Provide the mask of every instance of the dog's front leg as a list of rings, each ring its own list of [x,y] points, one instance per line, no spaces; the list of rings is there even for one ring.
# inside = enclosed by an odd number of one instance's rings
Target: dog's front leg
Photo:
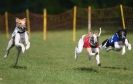
[[[117,51],[118,50],[122,49],[122,46],[118,44],[120,43],[118,42],[114,42],[114,47]]]
[[[7,57],[9,53],[11,48],[12,48],[14,44],[13,43],[13,38],[11,38],[8,43],[8,45],[5,52],[4,58],[6,58]]]
[[[26,31],[25,34],[25,39],[26,45],[26,49],[27,51],[30,47],[29,37]]]
[[[95,52],[96,50],[96,62],[98,66],[101,66],[99,53],[99,48],[96,48]]]
[[[96,53],[92,53],[92,49],[91,48],[87,48],[87,51],[90,56],[92,56],[96,55]]]
[[[96,56],[96,62],[98,66],[101,66],[99,53],[99,48],[95,48]]]
[[[99,53],[96,55],[96,62],[98,66],[101,66]]]
[[[25,47],[22,43],[18,42],[20,41],[20,35],[17,33],[15,37],[15,45],[19,47],[20,46],[22,50],[22,53],[26,52],[25,51]]]
[[[125,44],[129,51],[130,50],[132,49],[131,44],[127,41],[129,40],[125,39]]]
[[[118,50],[122,50],[122,53],[120,54],[124,55],[126,53],[125,46],[126,45],[119,45],[118,41],[117,43],[116,41],[114,44],[115,49]]]
[[[87,48],[87,49],[89,60],[91,60],[91,57],[95,55],[96,55],[96,53],[92,53],[92,48]]]
[[[124,55],[126,53],[125,46],[124,44],[122,47],[122,55]]]

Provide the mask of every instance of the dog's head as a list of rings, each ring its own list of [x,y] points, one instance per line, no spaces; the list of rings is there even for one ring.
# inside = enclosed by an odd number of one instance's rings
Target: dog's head
[[[120,30],[119,29],[117,33],[121,42],[122,40],[124,42],[126,38],[127,30],[123,29]]]
[[[92,47],[97,47],[99,43],[99,38],[101,34],[101,27],[98,29],[100,30],[98,34],[98,32],[94,32],[90,34],[90,43]]]
[[[90,45],[93,47],[97,47],[97,46],[99,43],[99,39],[97,38],[99,38],[97,33],[91,33],[90,38]]]
[[[16,19],[16,27],[23,31],[25,31],[26,27],[26,18],[21,19],[17,18]]]

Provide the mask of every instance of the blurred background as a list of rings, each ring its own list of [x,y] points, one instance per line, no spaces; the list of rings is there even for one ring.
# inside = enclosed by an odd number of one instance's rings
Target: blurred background
[[[90,0],[47,0],[4,0],[0,1],[0,31],[3,32],[7,31],[7,29],[5,29],[6,19],[5,19],[7,14],[8,28],[9,26],[8,31],[13,31],[15,24],[15,17],[23,18],[26,17],[27,19],[26,10],[28,10],[29,19],[30,23],[29,24],[32,32],[33,31],[43,31],[43,29],[44,23],[43,25],[44,15],[43,17],[44,11],[42,10],[46,9],[47,11],[47,30],[57,30],[72,29],[73,27],[73,18],[74,6],[78,7],[77,8],[76,17],[76,28],[79,29],[87,28],[88,26],[88,6],[91,6],[91,23],[92,27],[103,27],[103,28],[108,30],[108,27],[113,27],[109,29],[123,28],[122,27],[122,23],[120,9],[120,4],[124,5],[123,6],[123,9],[126,27],[130,30],[133,25],[133,0]]]
[[[5,13],[3,12],[8,11],[14,13],[22,12],[26,9],[28,8],[30,11],[38,13],[42,13],[44,11],[41,11],[45,8],[47,9],[50,14],[55,14],[63,12],[72,8],[73,8],[74,4],[75,5],[79,7],[85,8],[89,6],[90,5],[94,8],[102,8],[113,7],[117,5],[122,4],[124,5],[133,7],[133,0],[107,0],[109,1],[105,0],[51,0],[53,1],[49,0],[1,0],[0,5],[0,13]]]

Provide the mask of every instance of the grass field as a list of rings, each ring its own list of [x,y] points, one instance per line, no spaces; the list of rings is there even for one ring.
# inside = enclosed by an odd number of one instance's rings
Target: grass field
[[[61,32],[56,31],[52,31],[48,32],[48,38],[45,42],[42,38],[42,33],[38,32],[33,32],[31,35],[31,40],[30,38],[31,43],[31,47],[25,54],[21,54],[17,68],[13,68],[13,65],[15,61],[16,57],[16,51],[14,47],[12,50],[7,59],[3,59],[3,57],[4,51],[8,41],[8,39],[6,39],[4,34],[0,34],[0,43],[1,41],[0,48],[0,84],[132,84],[133,82],[133,54],[132,50],[127,52],[124,56],[121,56],[120,52],[112,52],[114,51],[107,52],[103,50],[102,49],[100,53],[102,66],[98,67],[96,64],[95,58],[93,58],[90,62],[88,59],[87,54],[84,50],[77,61],[74,60],[74,48],[80,36],[86,32],[85,30],[78,30],[77,35],[77,41],[75,42],[72,41],[72,31],[59,31]],[[110,34],[106,35],[103,32],[100,38],[100,42],[102,41],[106,38],[110,36]],[[133,42],[132,38],[133,34],[129,32],[128,36],[127,36],[131,43]]]

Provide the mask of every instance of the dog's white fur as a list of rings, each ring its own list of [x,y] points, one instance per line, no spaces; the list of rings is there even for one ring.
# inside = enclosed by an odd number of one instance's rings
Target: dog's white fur
[[[18,50],[18,56],[21,50],[23,54],[24,53],[26,49],[27,51],[30,47],[30,44],[29,39],[28,32],[26,31],[22,33],[17,33],[22,31],[21,30],[21,29],[16,26],[13,33],[12,34],[11,38],[8,43],[8,45],[6,49],[6,54],[5,52],[4,58],[7,58],[8,55],[10,50],[13,46],[16,46],[17,48]],[[21,24],[22,26],[25,25],[26,23],[22,21]],[[18,19],[19,18],[16,18],[16,23]],[[21,49],[18,48],[19,46]],[[22,28],[23,28],[24,27],[22,27]]]
[[[86,49],[88,53],[89,58],[90,60],[92,56],[96,56],[96,61],[97,65],[100,65],[100,60],[99,51],[99,47],[95,47],[97,48],[86,48]],[[87,35],[82,35],[82,36],[79,41],[77,47],[75,47],[75,59],[77,60],[78,57],[81,52],[82,52],[84,43],[84,37]],[[98,38],[96,37],[100,37],[101,33],[101,27],[100,30],[99,34],[93,33],[95,34],[92,34],[95,40],[96,39]]]

